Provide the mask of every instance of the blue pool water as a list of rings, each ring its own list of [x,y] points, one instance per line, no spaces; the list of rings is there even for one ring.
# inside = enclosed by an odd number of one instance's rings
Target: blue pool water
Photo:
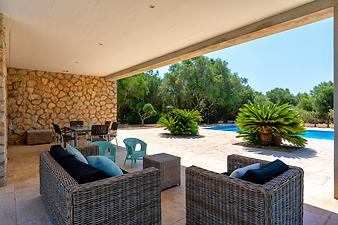
[[[303,135],[304,138],[312,138],[330,140],[334,140],[334,133],[333,131],[315,130],[307,130]],[[211,127],[206,129],[216,130],[227,131],[231,131],[235,132],[239,130],[237,126],[235,125],[220,125],[222,126]]]

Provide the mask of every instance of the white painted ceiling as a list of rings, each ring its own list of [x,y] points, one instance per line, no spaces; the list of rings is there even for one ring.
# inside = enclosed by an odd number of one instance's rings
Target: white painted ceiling
[[[5,16],[9,38],[9,66],[13,67],[57,72],[69,70],[71,73],[104,76],[127,68],[199,42],[246,25],[306,3],[312,0],[0,0],[0,10]],[[156,6],[151,9],[150,5]]]

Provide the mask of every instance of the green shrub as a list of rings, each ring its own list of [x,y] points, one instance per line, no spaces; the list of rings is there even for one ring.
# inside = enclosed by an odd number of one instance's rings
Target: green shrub
[[[199,127],[198,126],[198,122],[202,121],[202,118],[200,114],[197,110],[189,110],[173,109],[172,111],[165,113],[167,114],[162,115],[158,122],[159,124],[164,126],[166,128],[165,129],[169,130],[171,134],[176,135],[197,135]]]
[[[334,123],[334,110],[330,109],[329,113],[329,117],[330,123]]]
[[[298,112],[291,108],[290,105],[286,104],[281,105],[272,103],[268,104],[256,104],[250,103],[244,105],[244,107],[240,109],[236,121],[240,131],[238,131],[239,135],[236,137],[242,137],[246,140],[255,144],[269,145],[271,144],[280,145],[282,140],[283,139],[295,145],[295,146],[304,147],[307,141],[300,135],[306,130],[303,125],[303,121],[299,117]]]
[[[158,121],[160,117],[161,116],[157,114],[157,115],[151,117],[146,119],[145,122],[145,124],[156,124]]]
[[[310,123],[314,124],[319,123],[323,121],[324,120],[320,118],[319,113],[318,113],[314,111],[307,111],[302,109],[298,109],[297,110],[299,113],[300,120],[301,119],[306,123]]]
[[[141,121],[137,112],[133,111],[132,111],[128,113],[127,118],[127,123],[130,125],[141,124]]]

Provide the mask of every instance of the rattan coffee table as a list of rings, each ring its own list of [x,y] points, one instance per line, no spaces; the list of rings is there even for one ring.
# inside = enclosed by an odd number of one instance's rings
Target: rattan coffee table
[[[174,186],[177,186],[181,184],[181,174],[180,157],[178,157],[168,154],[164,153],[161,153],[153,155],[148,155],[143,158],[143,168],[154,167],[160,170],[160,182],[161,190],[164,190]]]

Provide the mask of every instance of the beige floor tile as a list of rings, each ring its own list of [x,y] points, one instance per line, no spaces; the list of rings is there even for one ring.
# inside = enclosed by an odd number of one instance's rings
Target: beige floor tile
[[[42,218],[46,217],[46,210],[42,202],[41,197],[38,193],[39,192],[30,192],[30,196],[25,194],[24,196],[20,196],[16,198],[16,207],[17,223],[20,224],[34,220],[38,220]]]
[[[181,205],[169,202],[162,202],[162,207],[161,205],[162,213],[162,224],[164,225],[168,225],[175,224],[176,222],[185,218],[185,210],[183,206]]]
[[[148,143],[148,154],[152,154],[164,152],[181,157],[181,163],[185,167],[195,165],[217,172],[226,172],[226,159],[229,154],[238,154],[270,161],[278,158],[289,164],[302,167],[305,172],[305,192],[304,225],[338,224],[338,201],[333,199],[333,141],[309,139],[308,148],[291,152],[280,152],[244,147],[232,144],[237,141],[234,133],[201,129],[201,138],[178,138],[165,135],[163,129],[148,129],[146,130],[121,130],[118,137],[120,149],[117,153],[117,164],[130,172],[142,169],[142,161],[138,161],[135,166],[130,166],[130,160],[124,165],[125,150],[122,140],[127,137],[136,137],[142,139]],[[39,158],[39,151],[49,150],[49,145],[39,145],[35,146],[9,146],[8,154],[9,158],[8,165],[8,179],[6,187],[0,187],[0,225],[20,224],[21,225],[39,224],[49,225],[49,221],[39,193],[39,178],[38,174]],[[185,186],[184,167],[182,168],[181,181],[183,185],[163,191],[161,195],[162,206],[162,225],[185,225]]]
[[[338,225],[338,220],[334,219],[328,219],[328,221],[324,224],[327,225]]]
[[[326,219],[330,217],[331,213],[332,212],[321,208],[316,207],[312,205],[306,204],[304,204],[304,213],[311,214],[308,216],[314,215],[318,217],[319,217]]]
[[[173,225],[185,225],[186,223],[186,219],[184,219],[186,218],[182,219],[174,223]]]
[[[6,186],[0,187],[0,196],[3,195],[7,195],[14,194],[14,184],[9,185],[7,184]]]
[[[321,215],[314,212],[312,212],[305,210],[304,213],[304,225],[325,225],[328,219],[328,216]]]
[[[53,224],[49,221],[48,217],[44,216],[44,217],[34,219],[26,221],[22,223],[18,223],[18,225],[51,225]]]
[[[15,197],[14,192],[8,192],[5,194],[0,194],[0,224],[3,225],[16,225],[17,223],[16,218],[15,201]]]
[[[333,220],[336,220],[338,223],[338,213],[334,212],[330,214],[329,218]]]

